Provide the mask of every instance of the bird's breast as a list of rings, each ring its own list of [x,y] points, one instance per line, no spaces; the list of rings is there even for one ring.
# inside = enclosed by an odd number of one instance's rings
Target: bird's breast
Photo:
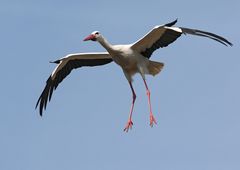
[[[117,54],[112,57],[114,62],[121,66],[123,69],[134,67],[137,65],[137,60],[134,55],[122,53],[119,53]]]
[[[142,60],[142,56],[134,51],[130,48],[130,45],[117,45],[119,46],[114,46],[114,50],[109,52],[112,57],[113,61],[121,67],[126,71],[136,72],[138,71],[137,67]]]

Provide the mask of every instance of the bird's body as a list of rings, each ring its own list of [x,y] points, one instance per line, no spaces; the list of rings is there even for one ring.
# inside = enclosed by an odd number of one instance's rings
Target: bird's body
[[[148,69],[152,67],[148,67],[151,63],[149,59],[145,57],[139,52],[135,49],[133,47],[134,44],[120,45],[111,45],[102,35],[98,37],[98,39],[99,43],[107,50],[109,54],[112,58],[114,62],[120,66],[125,74],[127,79],[130,81],[131,81],[131,77],[136,73],[140,73],[143,77],[145,74],[151,74],[150,70]],[[154,74],[152,73],[152,75],[156,75]],[[95,33],[94,31],[93,34]]]
[[[136,97],[132,84],[132,76],[139,72],[143,79],[146,89],[147,93],[150,112],[150,125],[153,126],[156,121],[153,115],[152,110],[150,99],[150,92],[145,79],[145,75],[149,74],[154,76],[160,72],[164,65],[164,64],[160,62],[152,61],[149,59],[154,51],[160,48],[167,46],[174,41],[183,34],[191,34],[205,37],[210,38],[223,44],[232,46],[232,44],[224,38],[215,34],[199,30],[179,27],[172,27],[178,21],[176,20],[172,22],[167,24],[154,27],[150,32],[134,43],[125,45],[113,45],[108,42],[98,31],[94,31],[94,32],[84,39],[84,41],[90,40],[97,41],[105,48],[107,52],[97,53],[85,53],[71,54],[61,59],[54,62],[54,63],[58,64],[47,81],[47,83],[37,103],[36,108],[40,103],[40,115],[42,115],[43,108],[46,109],[47,101],[50,100],[53,92],[57,87],[60,82],[74,69],[85,66],[95,66],[107,64],[113,61],[121,67],[129,83],[132,93],[133,98],[128,121],[126,126],[124,130],[127,131],[132,127],[132,114],[135,101]]]
[[[115,63],[122,67],[124,69],[130,69],[138,62],[139,58],[140,57],[136,55],[133,50],[132,50],[130,45],[112,45],[112,48],[109,50],[107,50]]]

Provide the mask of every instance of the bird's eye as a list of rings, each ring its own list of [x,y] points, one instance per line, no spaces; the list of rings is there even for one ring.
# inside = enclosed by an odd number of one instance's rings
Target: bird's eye
[[[96,32],[95,35],[99,35],[99,32]]]

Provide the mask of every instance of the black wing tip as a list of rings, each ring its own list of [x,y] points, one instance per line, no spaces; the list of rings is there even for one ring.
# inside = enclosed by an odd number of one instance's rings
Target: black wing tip
[[[227,47],[230,47],[228,46],[232,47],[234,45],[230,42],[228,41],[223,43],[221,44],[223,44]]]
[[[234,45],[230,42],[228,40],[227,43],[228,45],[225,45],[228,46],[229,45],[231,47]]]
[[[50,91],[49,93],[49,91],[51,87],[52,84],[51,75],[46,82],[46,85],[39,98],[36,104],[35,108],[36,110],[38,106],[39,108],[39,113],[42,118],[43,112],[43,110],[46,110],[47,101],[48,101]]]
[[[35,106],[35,110],[36,110],[38,106],[40,101],[40,96]],[[42,114],[40,110],[39,111],[39,115],[42,116]]]
[[[200,36],[206,37],[214,40],[226,46],[233,46],[233,44],[227,40],[227,39],[223,37],[213,33],[200,30],[196,29],[192,29],[181,27],[179,27],[183,30],[182,31],[185,35],[190,34]]]
[[[39,108],[39,114],[42,118],[43,115],[43,112],[41,108]],[[35,110],[36,110],[38,106],[38,102],[36,106],[35,105]]]
[[[49,61],[49,63],[52,63],[59,64],[61,60],[58,60],[54,61]]]
[[[40,105],[39,108],[39,114],[42,118],[43,114],[43,107],[42,109]],[[36,110],[39,104],[40,100],[42,100],[42,97],[41,99],[42,96],[40,96],[36,104],[35,109]]]
[[[178,20],[178,19],[177,17],[174,21],[166,24],[164,26],[170,27],[176,24]]]

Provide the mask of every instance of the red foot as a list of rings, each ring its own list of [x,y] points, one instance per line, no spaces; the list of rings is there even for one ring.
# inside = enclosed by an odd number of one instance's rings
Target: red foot
[[[131,120],[128,120],[126,127],[124,129],[125,132],[128,132],[129,129],[132,129],[133,123]]]
[[[154,114],[150,114],[150,126],[153,127],[153,124],[157,124],[157,123],[153,115]]]

